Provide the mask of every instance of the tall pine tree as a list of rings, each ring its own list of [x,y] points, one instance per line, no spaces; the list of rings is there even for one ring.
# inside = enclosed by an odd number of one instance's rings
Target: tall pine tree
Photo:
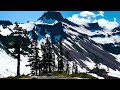
[[[42,57],[42,69],[43,73],[47,73],[47,53],[45,45],[45,43],[42,43],[41,45]]]
[[[38,46],[38,42],[37,39],[38,41],[38,36],[34,34],[32,35],[32,39],[31,43],[32,41],[31,45],[31,49],[32,51],[30,55],[29,56],[29,61],[27,61],[31,63],[27,66],[30,66],[31,68],[31,73],[32,75],[36,75],[37,77],[38,73],[39,70],[39,76],[41,73],[41,57],[39,55],[39,50],[40,50]],[[35,31],[35,26],[33,29],[34,33]]]
[[[59,45],[58,52],[58,72],[61,72],[59,73],[63,72],[64,68],[63,57],[63,48],[62,41],[62,37],[60,37]]]
[[[39,71],[39,76],[41,72],[41,71],[40,67],[41,69],[40,65],[41,67],[40,63],[41,64],[40,58],[41,58],[39,55],[39,51],[38,44],[37,40],[32,40],[32,45],[31,46],[32,52],[29,56],[29,60],[30,64],[27,66],[31,66],[31,73],[34,75],[38,75],[38,69]]]
[[[12,56],[17,59],[17,76],[21,75],[20,74],[20,65],[21,57],[20,59],[21,55],[28,55],[27,51],[29,50],[28,45],[30,44],[29,40],[30,41],[27,35],[27,30],[23,29],[21,28],[23,27],[18,27],[20,26],[16,23],[15,22],[16,26],[13,30],[13,34],[12,32],[11,35],[7,38],[12,37],[10,40],[9,46],[8,49],[14,49],[11,53]]]
[[[69,69],[70,67],[69,66],[69,62],[70,61],[66,60],[66,72],[69,76],[69,71],[70,73]]]
[[[55,62],[54,58],[55,60],[54,56],[55,58],[52,47],[52,43],[50,42],[50,38],[47,37],[46,39],[46,43],[45,43],[41,45],[41,49],[43,54],[42,56],[43,68],[44,73],[49,73],[47,72],[51,73],[54,68],[55,64]]]

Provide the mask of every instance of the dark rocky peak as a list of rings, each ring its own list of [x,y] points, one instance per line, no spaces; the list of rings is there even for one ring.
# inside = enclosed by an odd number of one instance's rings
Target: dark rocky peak
[[[102,30],[103,28],[99,26],[100,25],[96,22],[94,23],[88,23],[88,26],[83,26],[87,29],[98,30]]]
[[[64,27],[62,26],[64,25],[60,22],[57,23],[52,26]]]
[[[37,20],[43,20],[44,18],[49,19],[53,19],[58,21],[62,21],[63,19],[63,18],[60,12],[53,11],[49,11],[45,13]]]
[[[112,28],[112,32],[120,31],[120,26],[119,26],[117,28],[116,26],[113,30]]]
[[[11,22],[7,20],[0,20],[0,25],[4,25],[4,26],[8,25],[12,25],[12,22]]]

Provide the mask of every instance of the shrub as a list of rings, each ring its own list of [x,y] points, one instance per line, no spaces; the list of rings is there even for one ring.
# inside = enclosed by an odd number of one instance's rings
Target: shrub
[[[94,73],[100,76],[104,76],[107,75],[108,71],[107,73],[105,69],[100,69],[97,67],[93,68],[90,72],[90,73]]]
[[[55,71],[51,73],[55,76],[64,76],[69,77],[69,75],[65,72],[58,73],[60,72],[57,71]]]
[[[23,75],[12,77],[14,76],[10,76],[4,79],[16,79],[27,78],[31,78],[31,76],[25,75],[23,73]]]
[[[79,73],[77,74],[72,74],[69,76],[74,77],[85,78],[92,79],[96,79],[98,78],[94,77],[93,76],[86,73]]]

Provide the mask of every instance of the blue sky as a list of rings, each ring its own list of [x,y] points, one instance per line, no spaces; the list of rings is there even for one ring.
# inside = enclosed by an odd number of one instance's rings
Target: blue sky
[[[46,11],[0,11],[0,20],[9,20],[14,23],[16,21],[22,23],[29,21],[27,20],[31,21],[35,21]],[[96,19],[103,18],[107,20],[112,21],[113,21],[115,17],[116,19],[116,20],[120,25],[120,11],[104,11],[104,17],[99,16],[95,18],[98,18]],[[75,14],[78,14],[82,11],[60,11],[63,16],[63,17],[67,18],[70,17]],[[94,14],[95,12],[95,14],[99,12],[97,11],[93,11]]]
[[[0,20],[9,20],[13,22],[18,21],[18,22],[22,22],[22,23],[27,21],[28,20],[34,21],[38,19],[45,11],[0,11]],[[119,22],[120,24],[120,11],[103,11],[105,12],[104,15],[105,13],[104,18],[106,18],[108,20],[113,20],[114,17],[116,17],[118,23]],[[65,17],[66,18],[72,16],[74,14],[78,14],[82,11],[60,11],[64,18]],[[96,14],[96,11],[92,11],[95,12]]]
[[[36,21],[39,17],[43,15],[44,12],[47,12],[45,11],[0,11],[0,20],[9,20],[14,23],[15,22],[17,21],[23,23],[28,21],[28,20],[32,21]],[[76,13],[76,12],[70,11],[66,12],[68,11],[63,11],[61,12],[63,16],[63,17],[67,18],[67,17],[71,16]],[[77,12],[78,14],[79,12],[80,11]]]

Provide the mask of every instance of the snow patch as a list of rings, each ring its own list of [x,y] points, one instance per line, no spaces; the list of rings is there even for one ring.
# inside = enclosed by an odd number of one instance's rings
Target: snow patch
[[[69,41],[65,40],[63,42],[68,44],[69,46],[73,46],[72,45]]]
[[[4,26],[0,25],[0,34],[4,36],[10,35],[11,33],[11,31],[7,28],[3,29],[3,27]]]
[[[90,73],[86,73],[93,76],[99,79],[104,79],[104,78],[99,76],[96,74]]]
[[[13,58],[4,51],[5,50],[0,49],[0,59],[1,57],[0,62],[0,76],[2,77],[15,76],[17,71],[17,60]],[[20,73],[23,74],[29,74],[30,72],[30,68],[25,66],[25,65],[29,63],[27,62],[28,58],[21,55],[21,59],[22,59],[20,67]]]
[[[19,27],[22,27],[23,29],[27,29],[27,31],[29,31],[33,30],[34,26],[35,26],[34,23],[28,22],[30,23],[19,24]]]
[[[94,68],[95,64],[89,57],[85,57],[88,59],[89,59],[89,61],[85,60],[84,62],[87,66],[88,68],[92,70]]]
[[[108,37],[102,38],[100,37],[92,38],[90,39],[96,42],[96,43],[105,44],[113,43],[118,42],[116,43],[120,42],[120,36],[111,36],[113,37]]]

